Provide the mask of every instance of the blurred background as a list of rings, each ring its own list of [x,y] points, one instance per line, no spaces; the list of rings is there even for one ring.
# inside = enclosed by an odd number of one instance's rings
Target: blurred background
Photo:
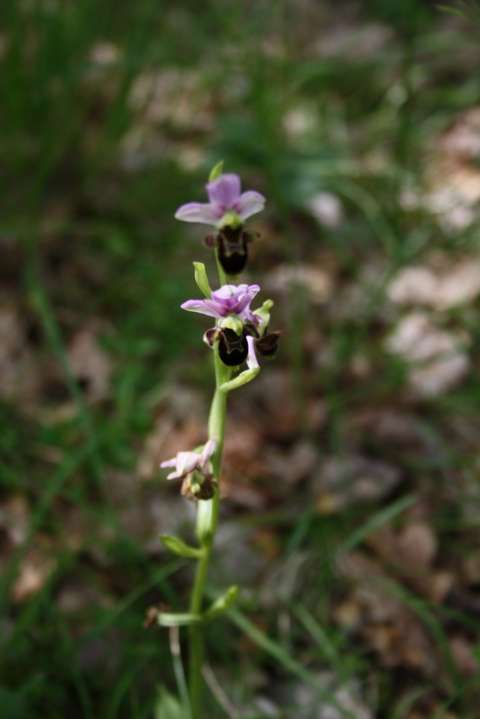
[[[283,331],[280,353],[249,387],[231,396],[224,474],[225,503],[210,586],[215,591],[237,581],[244,589],[236,612],[212,625],[208,645],[208,717],[242,719],[478,719],[480,694],[479,361],[480,40],[479,6],[466,2],[446,7],[420,0],[317,1],[313,0],[135,0],[17,0],[0,6],[0,424],[1,489],[0,498],[0,702],[2,719],[179,719],[157,705],[159,692],[178,693],[168,631],[142,627],[149,606],[185,607],[191,578],[191,563],[168,555],[157,538],[166,531],[189,538],[194,508],[159,471],[160,461],[203,441],[212,383],[210,357],[200,338],[208,322],[180,311],[180,302],[195,295],[191,263],[196,258],[213,267],[201,227],[175,222],[174,211],[183,202],[205,200],[204,185],[210,167],[219,160],[267,197],[267,210],[250,224],[258,233],[248,274],[276,304],[273,326]]]

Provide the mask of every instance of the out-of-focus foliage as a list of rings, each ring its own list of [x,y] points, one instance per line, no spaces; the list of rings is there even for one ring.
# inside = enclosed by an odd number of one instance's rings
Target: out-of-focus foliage
[[[168,556],[159,535],[178,532],[188,542],[193,508],[160,476],[159,461],[203,442],[210,382],[209,357],[196,321],[178,308],[194,287],[191,260],[211,262],[201,229],[174,222],[173,213],[182,202],[203,198],[207,173],[218,160],[268,197],[267,211],[257,220],[250,275],[274,300],[283,335],[280,355],[231,406],[224,476],[225,510],[211,586],[223,590],[233,582],[246,587],[235,610],[209,627],[209,716],[243,719],[422,718],[477,719],[478,703],[480,545],[478,503],[480,261],[479,257],[480,145],[479,17],[476,3],[451,3],[452,13],[424,0],[350,2],[214,0],[203,1],[23,0],[0,4],[0,553],[1,643],[0,702],[2,719],[135,719],[178,710],[172,695],[182,696],[181,668],[170,656],[177,637],[143,624],[149,607],[185,608],[190,560]]]

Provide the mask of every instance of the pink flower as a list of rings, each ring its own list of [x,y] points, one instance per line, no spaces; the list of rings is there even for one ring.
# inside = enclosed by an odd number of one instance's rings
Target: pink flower
[[[198,471],[205,476],[211,476],[211,469],[210,460],[216,449],[216,444],[215,440],[208,440],[201,453],[186,451],[180,451],[174,458],[165,461],[160,464],[161,468],[167,468],[174,467],[175,469],[167,475],[167,480],[183,479],[193,472]]]
[[[249,285],[245,284],[235,285],[228,284],[211,293],[211,299],[196,299],[188,300],[181,305],[182,309],[198,313],[219,319],[232,315],[239,317],[243,321],[247,321],[257,324],[259,320],[257,316],[251,311],[250,306],[251,303],[260,290],[259,285]]]
[[[192,202],[182,205],[175,213],[175,219],[187,222],[195,222],[209,225],[219,228],[229,225],[237,226],[242,224],[249,217],[263,210],[265,203],[265,197],[256,191],[241,192],[241,184],[240,177],[236,174],[223,174],[217,179],[208,183],[206,187],[210,203],[200,203]]]

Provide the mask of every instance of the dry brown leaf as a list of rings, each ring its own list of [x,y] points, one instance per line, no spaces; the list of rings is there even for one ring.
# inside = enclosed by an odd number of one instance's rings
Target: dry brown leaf
[[[466,229],[477,217],[476,205],[480,200],[480,172],[478,168],[478,162],[480,143],[480,108],[472,108],[458,115],[452,127],[439,138],[435,137],[430,160],[427,164],[426,174],[429,191],[425,198],[426,205],[439,216],[440,222],[447,231],[460,231]]]
[[[477,257],[466,257],[459,261],[452,264],[451,258],[444,257],[444,268],[438,269],[425,265],[410,266],[401,270],[390,284],[387,290],[387,294],[391,301],[398,304],[415,305],[423,305],[440,311],[446,310],[473,302],[480,294],[480,263]]]
[[[27,537],[28,529],[30,518],[30,510],[26,498],[18,494],[12,496],[0,505],[0,528],[6,535],[11,545],[16,546],[23,544]]]
[[[419,618],[403,603],[389,593],[383,583],[386,579],[381,565],[357,550],[342,558],[339,569],[344,577],[349,579],[353,586],[351,595],[334,610],[334,620],[352,631],[356,631],[379,656],[383,664],[388,667],[406,667],[420,671],[429,677],[439,670],[439,664],[431,643]]]
[[[289,264],[280,265],[274,270],[269,273],[265,279],[265,286],[272,292],[287,296],[297,288],[300,287],[306,290],[311,301],[315,304],[323,304],[330,298],[334,288],[333,279],[332,274],[322,267],[316,267],[314,264],[293,266]]]
[[[413,312],[403,317],[391,335],[387,338],[386,346],[389,351],[400,356],[411,365],[409,373],[409,384],[412,392],[422,397],[432,397],[447,391],[459,383],[466,375],[470,368],[470,362],[464,348],[469,342],[469,338],[465,334],[459,335],[436,326],[428,314],[421,312]]]
[[[88,401],[93,402],[101,401],[109,396],[112,367],[110,356],[101,348],[99,341],[99,331],[92,322],[76,332],[71,341],[68,348],[68,360],[72,372],[83,391]]]
[[[41,590],[54,570],[56,565],[53,552],[49,542],[38,537],[35,542],[35,546],[29,550],[22,559],[18,575],[12,587],[11,593],[13,601],[19,603],[24,601],[32,596]]]
[[[7,400],[12,400],[21,405],[31,406],[36,400],[40,386],[40,379],[38,371],[38,366],[28,346],[26,331],[17,309],[11,306],[6,305],[0,307],[0,397]]]
[[[449,641],[451,650],[457,666],[461,673],[465,676],[469,676],[478,675],[479,668],[479,663],[474,650],[474,643],[470,641],[465,637],[460,635],[454,635]]]
[[[361,455],[353,454],[344,458],[336,457],[327,457],[322,461],[319,469],[313,480],[313,486],[317,509],[322,513],[334,512],[359,501],[369,501],[378,500],[388,495],[398,484],[401,478],[399,469],[380,460],[373,460]]]

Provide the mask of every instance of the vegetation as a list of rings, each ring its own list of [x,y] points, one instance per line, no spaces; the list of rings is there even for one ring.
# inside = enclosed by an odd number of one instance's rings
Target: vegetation
[[[198,345],[198,319],[181,314],[180,303],[192,295],[191,259],[209,260],[201,229],[176,223],[173,214],[182,201],[197,199],[208,170],[220,159],[268,198],[266,212],[251,224],[258,231],[249,283],[259,278],[276,303],[276,321],[284,332],[277,362],[233,401],[225,451],[225,510],[210,585],[212,598],[241,576],[243,591],[235,608],[211,627],[206,671],[210,719],[476,718],[480,696],[478,590],[480,571],[478,456],[480,379],[479,294],[480,106],[478,6],[468,2],[441,8],[422,0],[349,2],[204,0],[116,2],[25,0],[0,6],[0,179],[2,203],[0,242],[0,483],[1,719],[178,719],[174,697],[183,693],[176,631],[143,626],[149,607],[184,607],[191,580],[188,560],[172,559],[158,537],[189,528],[193,514],[160,472],[159,462],[203,441],[203,420],[212,388],[209,355]]]

